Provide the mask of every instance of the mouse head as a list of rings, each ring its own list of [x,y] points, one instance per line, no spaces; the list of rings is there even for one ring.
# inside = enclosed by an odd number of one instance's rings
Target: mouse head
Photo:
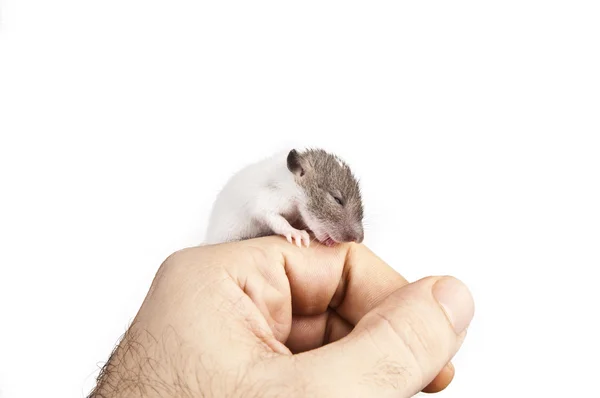
[[[304,192],[304,199],[300,206],[300,212],[306,224],[313,232],[319,241],[331,246],[337,242],[354,242],[361,243],[364,237],[363,222],[363,208],[359,184],[347,164],[336,156],[320,149],[310,149],[300,153],[292,149],[287,156],[287,167],[294,175],[296,183]]]

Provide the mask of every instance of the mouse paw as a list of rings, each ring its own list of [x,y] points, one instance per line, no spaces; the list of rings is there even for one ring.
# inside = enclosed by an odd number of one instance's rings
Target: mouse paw
[[[295,243],[298,247],[302,247],[303,243],[304,245],[305,243],[306,247],[309,247],[310,241],[310,237],[307,231],[294,229],[284,234],[289,243]]]

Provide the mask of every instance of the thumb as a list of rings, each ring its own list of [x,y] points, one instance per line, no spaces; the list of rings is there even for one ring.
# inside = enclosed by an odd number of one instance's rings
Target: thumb
[[[474,303],[468,288],[458,280],[451,277],[430,277],[402,287],[390,295],[378,306],[364,316],[349,335],[342,339],[319,349],[296,355],[296,366],[311,384],[326,396],[339,397],[411,397],[428,385],[457,352],[465,336],[467,328],[474,314]]]

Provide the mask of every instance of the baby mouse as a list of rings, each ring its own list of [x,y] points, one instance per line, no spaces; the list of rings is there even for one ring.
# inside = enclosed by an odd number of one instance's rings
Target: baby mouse
[[[308,149],[300,152],[294,149],[278,153],[268,158],[245,167],[230,178],[216,198],[209,221],[206,237],[206,244],[213,244],[248,239],[275,234],[283,236],[291,243],[296,243],[299,247],[310,244],[310,236],[306,229],[310,230],[318,241],[328,246],[343,242],[362,242],[364,237],[363,222],[363,206],[359,184],[348,165],[338,157],[321,149]]]

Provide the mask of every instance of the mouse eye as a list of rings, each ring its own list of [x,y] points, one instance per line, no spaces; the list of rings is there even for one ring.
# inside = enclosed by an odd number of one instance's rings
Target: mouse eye
[[[332,193],[334,192],[330,192],[329,194],[339,205],[343,206],[344,204],[344,203],[341,196],[338,192]]]

